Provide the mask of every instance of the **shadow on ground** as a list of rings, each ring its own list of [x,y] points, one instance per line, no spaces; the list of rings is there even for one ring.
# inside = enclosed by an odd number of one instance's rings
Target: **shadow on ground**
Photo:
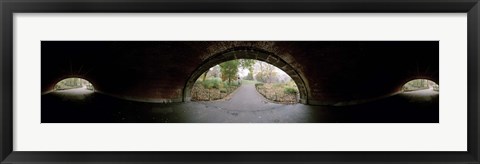
[[[94,92],[77,90],[71,91],[53,92],[42,96],[41,115],[42,123],[439,123],[439,93],[431,90],[426,90],[403,93],[372,102],[356,105],[338,107],[334,106],[313,106],[301,104],[288,105],[271,103],[267,101],[248,85],[243,85],[234,94],[231,99],[224,101],[198,102],[172,103],[166,104],[135,102],[115,98]]]

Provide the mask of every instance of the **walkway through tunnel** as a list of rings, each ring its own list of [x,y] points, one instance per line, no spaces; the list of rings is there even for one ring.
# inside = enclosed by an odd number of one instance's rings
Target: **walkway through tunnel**
[[[187,101],[193,100],[206,100],[219,99],[224,97],[235,89],[222,89],[220,84],[227,80],[227,84],[232,84],[234,88],[236,83],[230,83],[232,80],[238,84],[244,82],[244,84],[252,84],[263,96],[272,101],[292,103],[307,103],[307,90],[305,86],[304,81],[295,69],[279,57],[272,53],[262,50],[245,47],[237,47],[219,53],[208,59],[196,69],[185,85],[184,94],[184,100]],[[199,97],[198,94],[206,93],[198,91],[200,80],[204,87],[208,87],[213,88],[218,87],[219,92],[223,92],[228,93],[215,97],[204,96]],[[285,92],[273,92],[269,90],[274,87]],[[213,79],[207,79],[207,76],[213,76]],[[293,99],[290,95],[294,94]],[[196,90],[191,90],[195,87]],[[270,89],[266,90],[267,86]]]
[[[403,96],[409,99],[409,101],[413,101],[423,103],[432,103],[432,101],[438,103],[439,97],[439,85],[433,81],[426,79],[413,79],[415,80],[411,80],[403,85],[402,90],[402,96]]]
[[[401,123],[408,122],[439,122],[438,83],[439,76],[438,61],[438,41],[195,41],[41,41],[42,123],[91,122],[161,122],[165,123],[180,122],[188,123],[201,122],[221,123],[226,122],[368,122],[384,123],[391,122]],[[233,61],[240,65],[246,61],[254,61],[257,66],[270,64],[283,73],[288,80],[265,78],[268,73],[261,73],[243,68],[237,69],[237,73],[229,77],[222,77],[221,71],[223,63]],[[80,77],[92,83],[59,82],[66,77]],[[415,94],[427,91],[432,94],[429,98],[413,100]],[[408,82],[413,77],[429,79],[437,83],[427,82]],[[77,99],[64,98],[69,93],[80,93]],[[216,97],[210,93],[211,89],[223,96]],[[242,99],[234,99],[234,95],[247,95]],[[419,87],[424,89],[413,91],[411,87]],[[244,93],[254,93],[258,98],[252,96]],[[239,102],[242,106],[231,102]]]
[[[267,101],[275,103],[292,104],[299,102],[299,96],[298,87],[290,76],[280,69],[268,63],[251,59],[235,59],[221,63],[209,69],[200,76],[195,82],[191,91],[192,101],[210,101],[217,100],[226,101],[251,103],[257,101]],[[244,101],[240,101],[236,99],[244,99]],[[244,104],[236,104],[241,106]]]
[[[74,78],[67,78],[60,81],[54,86],[54,89],[53,94],[55,94],[61,97],[65,100],[73,100],[82,101],[94,94],[94,88],[92,84],[88,81],[84,79],[80,78],[72,77]]]

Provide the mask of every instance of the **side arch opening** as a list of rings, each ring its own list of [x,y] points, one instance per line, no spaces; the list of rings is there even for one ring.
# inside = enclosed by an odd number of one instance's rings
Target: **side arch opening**
[[[424,91],[433,91],[438,93],[439,91],[439,85],[433,81],[426,79],[414,79],[405,83],[402,88],[402,92],[407,92]]]
[[[431,80],[425,79],[414,79],[407,82],[402,86],[401,93],[400,93],[402,97],[406,98],[411,102],[417,102],[431,104],[429,103],[437,104],[438,106],[439,96],[439,85],[435,82]]]
[[[53,93],[60,96],[68,99],[72,99],[81,100],[93,94],[95,91],[93,84],[86,80],[82,78],[70,77],[72,78],[66,78],[56,83],[54,87]]]

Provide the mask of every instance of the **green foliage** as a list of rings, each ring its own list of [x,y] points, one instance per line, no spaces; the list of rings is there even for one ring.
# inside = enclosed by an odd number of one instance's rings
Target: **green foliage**
[[[403,86],[403,90],[406,91],[411,91],[423,89],[428,89],[428,80],[422,79],[415,79],[417,80],[413,80],[408,82]]]
[[[239,86],[240,84],[236,82],[233,82],[226,85],[230,87],[231,86]]]
[[[202,81],[197,81],[197,83],[200,83],[204,88],[209,89],[219,89],[221,90],[227,88],[238,87],[240,83],[234,82],[229,83],[228,81],[223,82],[221,79],[217,78],[207,78],[206,80]]]
[[[84,86],[86,86],[87,89],[92,90],[93,90],[93,85],[87,81],[83,79],[79,78],[68,78],[63,80],[62,80],[55,85],[55,89],[58,90],[65,90],[69,89],[80,88]]]
[[[255,64],[255,60],[253,59],[240,59],[240,63],[242,68],[247,69],[253,69],[253,65]]]
[[[227,93],[227,89],[225,88],[221,88],[220,91],[222,93]]]
[[[213,78],[211,79],[207,79],[203,81],[202,82],[202,86],[203,84],[204,88],[210,89],[214,88],[217,89],[218,89],[222,86],[220,86],[222,82],[221,81],[221,80],[217,78]]]
[[[255,86],[256,88],[261,87],[265,84],[263,83],[256,83]]]
[[[254,69],[253,67],[256,62],[254,59],[240,59],[240,64],[242,68],[250,70],[249,71],[249,72],[245,78],[247,80],[253,80],[253,69]]]
[[[285,86],[284,89],[284,93],[287,94],[296,94],[298,92],[297,88],[293,87]]]
[[[241,63],[237,60],[233,60],[229,61],[219,64],[222,77],[222,78],[223,81],[228,80],[230,84],[231,82],[231,80],[237,78],[238,68],[240,64]]]
[[[204,88],[210,89],[213,88],[213,83],[209,81],[205,81],[201,84],[203,84]]]

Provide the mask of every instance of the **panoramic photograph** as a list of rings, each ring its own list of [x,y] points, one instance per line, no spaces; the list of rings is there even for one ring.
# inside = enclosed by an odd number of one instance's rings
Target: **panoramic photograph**
[[[439,41],[434,41],[41,41],[41,123],[47,123],[439,123]]]

